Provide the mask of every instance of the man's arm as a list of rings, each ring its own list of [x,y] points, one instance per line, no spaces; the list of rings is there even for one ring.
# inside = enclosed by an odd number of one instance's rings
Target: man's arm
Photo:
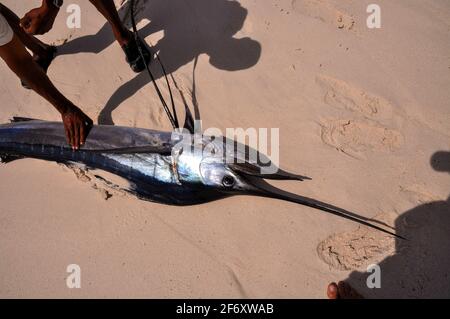
[[[21,19],[20,24],[21,26],[27,33],[32,35],[39,34],[39,35],[44,34],[51,30],[57,15],[59,12],[59,7],[56,5],[54,0],[43,0],[41,7],[33,9],[30,11]],[[60,1],[62,5],[62,0]]]
[[[33,61],[31,56],[15,34],[13,40],[7,44],[0,47],[0,56],[6,63],[14,73],[24,81],[36,92],[52,104],[61,114],[65,129],[68,141],[72,148],[77,149],[85,142],[89,129],[93,124],[92,120],[77,107],[60,93],[54,86],[50,80],[40,67]]]

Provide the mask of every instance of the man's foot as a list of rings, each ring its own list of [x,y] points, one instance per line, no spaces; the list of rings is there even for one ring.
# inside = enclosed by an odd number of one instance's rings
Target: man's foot
[[[46,73],[52,61],[53,61],[57,54],[57,49],[55,46],[51,46],[48,48],[48,52],[47,56],[43,57],[37,56],[38,55],[33,55],[33,60],[40,66],[42,70]],[[22,86],[26,89],[32,89],[23,81],[21,81]]]
[[[151,61],[151,54],[147,46],[138,38],[138,41],[133,35],[128,43],[121,45],[126,57],[126,60],[129,64],[131,68],[134,72],[139,73],[146,69],[147,65],[149,65]],[[141,50],[143,52],[141,57]],[[145,58],[143,59],[142,55]]]
[[[337,284],[336,283],[332,283],[328,286],[327,291],[327,295],[329,299],[363,299],[363,296],[361,295],[347,283],[342,281]]]

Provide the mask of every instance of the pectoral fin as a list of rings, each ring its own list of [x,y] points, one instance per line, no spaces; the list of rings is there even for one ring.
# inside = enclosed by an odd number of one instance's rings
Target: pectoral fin
[[[311,178],[304,176],[292,174],[284,171],[280,169],[275,173],[263,173],[261,167],[255,165],[250,163],[232,163],[228,164],[231,169],[236,172],[250,176],[259,177],[264,179],[275,180],[299,180],[297,181],[311,180]]]

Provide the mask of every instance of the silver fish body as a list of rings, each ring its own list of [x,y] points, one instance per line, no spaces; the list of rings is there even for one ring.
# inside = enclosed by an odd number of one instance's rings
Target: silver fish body
[[[12,158],[26,157],[64,163],[80,163],[92,168],[104,170],[122,177],[130,182],[130,191],[142,199],[166,204],[181,205],[187,205],[198,204],[223,197],[223,194],[212,191],[202,183],[200,172],[195,166],[201,159],[184,154],[177,160],[172,155],[172,150],[179,140],[174,140],[172,133],[141,129],[113,126],[93,126],[85,145],[79,151],[74,151],[67,145],[63,125],[56,122],[34,121],[24,121],[15,123],[0,125],[0,155],[5,160]]]
[[[400,238],[402,237],[372,223],[388,226],[380,222],[316,200],[285,192],[275,188],[264,181],[268,179],[285,180],[304,180],[309,178],[288,173],[277,168],[273,170],[273,163],[265,156],[248,147],[220,137],[216,138],[186,134],[177,134],[144,129],[114,126],[93,126],[85,143],[79,151],[73,151],[67,143],[62,123],[22,119],[18,122],[0,125],[0,158],[4,162],[25,157],[65,163],[80,163],[92,168],[104,170],[122,177],[130,183],[129,191],[144,200],[173,205],[195,205],[234,195],[257,195],[292,202],[330,213],[359,223]]]

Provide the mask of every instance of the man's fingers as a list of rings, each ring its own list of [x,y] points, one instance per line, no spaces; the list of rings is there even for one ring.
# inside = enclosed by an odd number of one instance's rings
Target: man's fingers
[[[72,121],[71,121],[69,125],[70,142],[70,144],[73,150],[75,147],[75,128]]]
[[[68,144],[70,144],[70,134],[68,126],[64,123],[65,129],[65,133]]]
[[[19,25],[23,28],[26,29],[30,27],[31,23],[31,20],[26,14],[20,21]]]
[[[45,24],[40,23],[42,24],[38,24],[35,26],[34,27],[33,33],[35,35],[42,35],[46,33],[52,28],[48,26],[48,25],[44,23]],[[33,28],[29,28],[32,29],[33,29]]]
[[[40,30],[41,34],[45,34],[49,32],[53,27],[53,22],[49,21],[50,22],[45,23]]]
[[[74,124],[72,120],[68,118],[64,118],[63,121],[65,129],[66,136],[68,144],[70,145],[72,149],[75,149],[75,128]]]
[[[78,150],[80,146],[80,135],[81,127],[82,127],[85,125],[81,123],[77,123],[73,126],[75,126],[74,139],[74,146],[76,150]]]
[[[25,27],[23,27],[24,31],[28,34],[31,35],[35,35],[36,33],[35,27],[31,24],[29,26]]]
[[[86,140],[86,127],[85,123],[83,123],[80,128],[80,145],[84,145]]]
[[[73,135],[74,137],[72,125],[71,123],[67,123],[66,125],[65,123],[65,128],[67,140],[68,144],[73,148],[74,143],[73,140]]]
[[[36,31],[34,27],[33,26],[33,19],[30,17],[26,16],[20,21],[20,25],[24,30],[27,34],[29,34],[33,35],[35,32]]]

